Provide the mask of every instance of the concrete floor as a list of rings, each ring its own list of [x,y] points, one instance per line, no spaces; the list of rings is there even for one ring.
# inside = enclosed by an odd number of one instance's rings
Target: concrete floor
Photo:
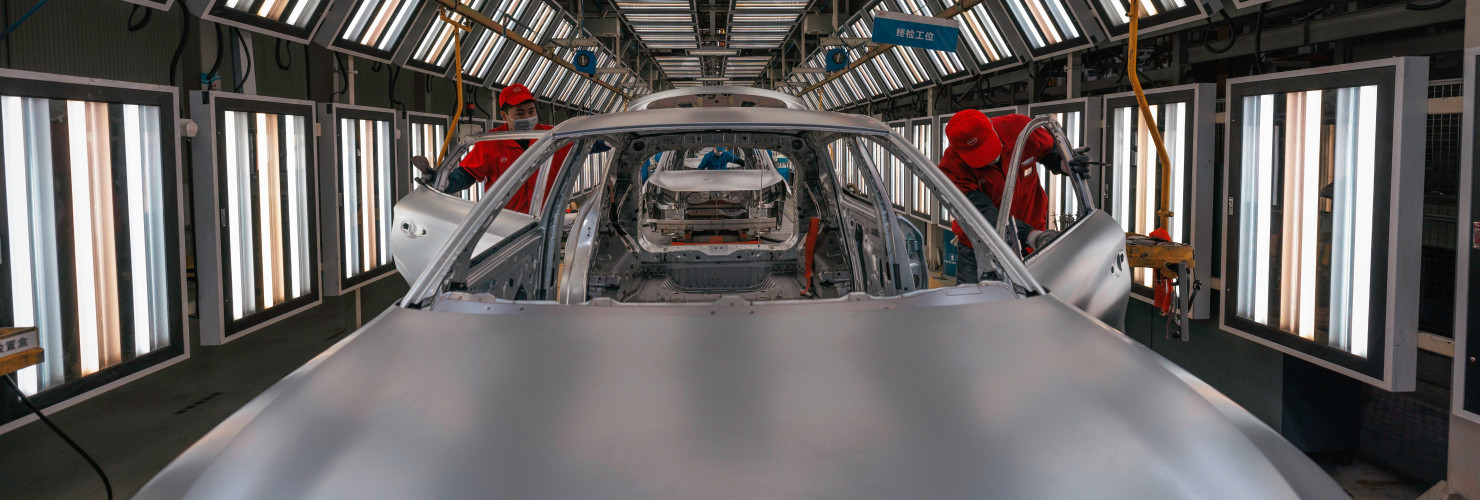
[[[258,394],[354,330],[354,295],[326,298],[320,306],[220,346],[202,348],[193,337],[190,358],[114,390],[50,415],[51,419],[96,459],[112,481],[115,498],[128,498],[185,449]],[[104,499],[103,486],[91,468],[42,423],[34,422],[0,436],[0,499]],[[393,275],[360,289],[363,319],[369,321],[409,290],[401,276]],[[197,330],[192,317],[191,332]]]
[[[354,329],[354,296],[326,298],[323,304],[296,317],[220,346],[205,348],[193,343],[191,358],[115,390],[52,415],[52,419],[97,460],[111,478],[116,498],[129,498],[175,457],[245,403]],[[0,436],[0,499],[73,499],[104,498],[103,487],[90,467],[41,423],[33,423]],[[1430,485],[1416,484],[1361,460],[1351,463],[1321,463],[1357,500],[1410,500],[1419,497]],[[363,319],[368,321],[408,291],[404,281],[394,275],[361,290]],[[932,277],[932,288],[952,284],[937,274]]]

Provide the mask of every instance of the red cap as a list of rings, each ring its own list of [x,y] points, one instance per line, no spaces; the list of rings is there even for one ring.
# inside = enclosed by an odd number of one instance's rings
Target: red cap
[[[954,114],[946,126],[946,136],[949,141],[951,150],[955,152],[972,168],[982,168],[998,160],[1002,150],[1002,144],[989,118],[978,110],[966,110]]]
[[[535,98],[526,87],[521,84],[514,84],[504,88],[500,93],[498,100],[500,109],[507,106],[516,105]]]

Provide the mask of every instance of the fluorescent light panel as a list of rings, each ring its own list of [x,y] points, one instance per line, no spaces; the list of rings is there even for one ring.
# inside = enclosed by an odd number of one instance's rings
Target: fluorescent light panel
[[[355,7],[339,36],[340,40],[386,52],[393,51],[396,43],[403,37],[406,28],[422,4],[420,0],[362,0]]]
[[[8,238],[7,252],[3,257],[11,272],[11,319],[14,326],[37,326],[44,354],[43,363],[17,371],[17,381],[23,392],[33,394],[170,345],[170,285],[167,280],[166,218],[174,215],[165,205],[162,108],[137,104],[0,96],[0,125],[5,131],[1,189],[5,191],[7,215],[1,232]],[[63,326],[62,303],[72,303],[76,330]],[[71,187],[57,196],[55,175],[66,171]],[[80,369],[70,380],[64,359],[78,359]],[[64,253],[56,235],[70,235],[73,246]],[[67,151],[67,159],[53,156],[53,151]],[[62,282],[63,275],[70,275],[75,281]],[[124,321],[125,307],[132,320]],[[134,345],[125,350],[125,339]]]
[[[448,24],[440,18],[434,18],[431,25],[415,47],[411,57],[415,60],[424,64],[439,68],[446,68],[453,62],[454,56],[453,52],[457,45],[454,36],[462,36],[466,42],[466,33]],[[488,4],[488,0],[459,0],[463,5],[467,5],[474,10],[481,11]],[[462,23],[465,18],[461,14],[450,13],[448,17],[454,21]]]
[[[1041,49],[1080,38],[1081,34],[1079,29],[1072,19],[1068,6],[1061,0],[1003,0],[1009,15],[1032,48]]]
[[[1377,85],[1243,97],[1240,217],[1235,315],[1366,358],[1371,318],[1373,231],[1378,112]],[[1276,170],[1276,151],[1282,151],[1281,168]],[[1286,125],[1278,135],[1275,123],[1281,121]],[[1274,104],[1281,99],[1286,102],[1282,112]],[[1279,276],[1274,275],[1275,260],[1279,259]],[[1276,217],[1281,218],[1278,232],[1274,226]],[[1275,186],[1283,188],[1276,199]],[[1329,229],[1321,229],[1328,219]]]

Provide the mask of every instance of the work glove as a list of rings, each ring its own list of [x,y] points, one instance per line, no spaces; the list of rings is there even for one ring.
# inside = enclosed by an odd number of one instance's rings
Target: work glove
[[[1069,170],[1081,177],[1088,177],[1090,172],[1089,165],[1093,163],[1087,152],[1092,148],[1086,146],[1072,151],[1073,157],[1067,163]]]
[[[1029,247],[1033,248],[1035,251],[1044,248],[1058,237],[1062,233],[1052,230],[1035,230],[1029,233],[1025,243]]]
[[[1076,149],[1071,152],[1073,156],[1066,161],[1060,152],[1058,144],[1056,141],[1050,151],[1040,158],[1039,163],[1043,164],[1050,172],[1061,175],[1067,175],[1070,171],[1082,177],[1087,177],[1089,173],[1089,165],[1095,164],[1087,154],[1092,149],[1088,146]]]

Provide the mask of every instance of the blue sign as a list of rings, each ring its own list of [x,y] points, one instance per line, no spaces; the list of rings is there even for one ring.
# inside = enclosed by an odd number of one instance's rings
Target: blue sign
[[[577,50],[572,62],[578,72],[584,73],[590,75],[596,74],[596,58],[594,53],[589,50]]]
[[[873,33],[871,40],[878,43],[952,52],[956,51],[959,34],[959,25],[955,20],[888,12],[880,12],[876,15]]]
[[[826,54],[826,58],[825,71],[830,72],[839,71],[845,68],[849,63],[849,54],[844,48],[832,48]]]

